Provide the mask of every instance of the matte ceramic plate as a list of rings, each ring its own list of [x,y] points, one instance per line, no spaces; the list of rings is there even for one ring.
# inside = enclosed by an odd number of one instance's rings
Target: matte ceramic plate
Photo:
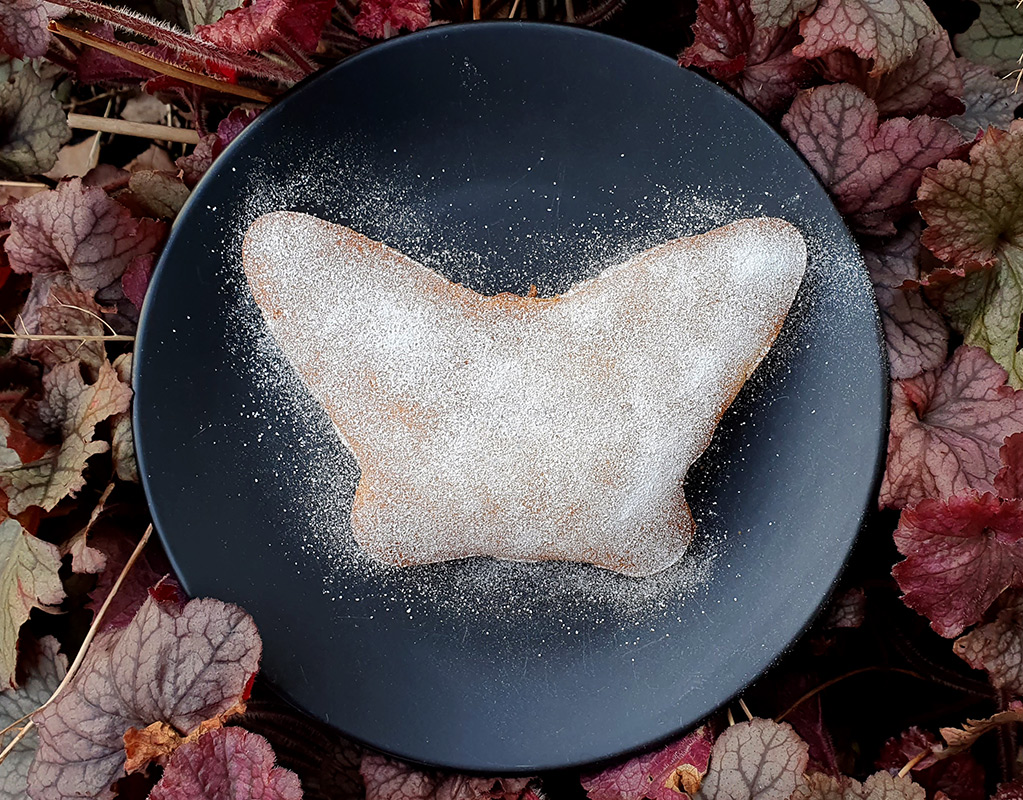
[[[886,373],[875,305],[857,250],[828,198],[798,154],[741,102],[669,59],[623,41],[568,27],[497,23],[441,27],[381,44],[306,82],[267,109],[218,160],[180,214],[146,300],[137,346],[135,421],[140,467],[157,528],[188,593],[236,601],[254,616],[264,640],[263,673],[296,704],[368,745],[417,761],[488,772],[532,771],[589,762],[656,742],[691,725],[734,695],[771,663],[808,624],[840,572],[874,492],[886,422]],[[362,554],[345,526],[358,472],[324,414],[282,361],[246,288],[240,265],[240,239],[255,216],[276,209],[298,210],[349,225],[482,292],[556,293],[651,245],[744,217],[778,215],[799,227],[809,243],[809,273],[775,347],[722,421],[711,447],[690,473],[686,488],[699,528],[692,550],[678,565],[653,578],[632,579],[583,565],[510,563],[480,558],[405,569],[383,568]]]

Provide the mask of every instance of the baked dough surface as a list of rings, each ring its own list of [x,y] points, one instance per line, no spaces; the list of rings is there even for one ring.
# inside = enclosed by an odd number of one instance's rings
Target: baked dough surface
[[[792,225],[772,217],[739,221],[699,236],[674,240],[646,251],[553,298],[483,295],[453,283],[401,253],[345,227],[295,212],[276,212],[257,218],[244,237],[243,265],[253,295],[279,347],[328,414],[362,471],[352,509],[352,531],[359,545],[378,559],[400,566],[479,556],[529,561],[552,559],[585,562],[636,577],[661,571],[679,559],[692,539],[694,523],[682,491],[687,470],[708,444],[719,419],[776,339],[807,266],[805,241]]]

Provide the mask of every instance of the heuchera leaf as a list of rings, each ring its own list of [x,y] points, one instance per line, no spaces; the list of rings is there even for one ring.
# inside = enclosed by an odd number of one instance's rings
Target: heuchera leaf
[[[172,219],[177,215],[189,195],[190,191],[183,181],[175,175],[153,170],[142,170],[133,173],[128,181],[133,202],[145,216]]]
[[[301,800],[303,795],[298,775],[288,770],[274,766],[275,758],[272,748],[265,738],[236,727],[214,730],[198,738],[195,742],[183,745],[174,752],[160,780],[149,795],[149,800]]]
[[[697,791],[707,770],[714,737],[708,726],[702,726],[690,734],[654,752],[641,755],[597,773],[585,774],[581,777],[581,783],[590,800],[641,800],[646,797],[655,800],[686,800],[690,793]]]
[[[0,522],[0,686],[15,686],[18,635],[21,627],[28,619],[33,607],[53,611],[64,599],[63,587],[59,578],[60,555],[56,546],[37,538],[24,529],[20,523],[12,518]]]
[[[159,585],[163,597],[170,588],[176,596],[180,594],[176,579],[169,575],[171,569],[169,561],[157,542],[151,541],[138,558],[111,602],[101,624],[100,630],[120,629],[130,624],[136,613],[150,596],[150,590]],[[105,564],[85,607],[95,614],[110,593],[114,583],[137,544],[137,540],[122,534],[103,532],[93,537],[92,546],[105,556]]]
[[[80,290],[69,274],[33,276],[33,290],[38,283],[45,294],[42,302],[29,317],[22,316],[19,332],[46,335],[63,335],[100,336],[108,333],[103,324],[101,314],[103,310],[95,301],[92,294]],[[105,349],[101,341],[72,340],[68,341],[54,340],[47,341],[17,340],[12,347],[12,354],[26,356],[50,367],[76,359],[88,367],[90,374],[95,374],[106,359]]]
[[[896,233],[893,222],[905,212],[923,170],[955,152],[963,143],[960,133],[947,122],[923,116],[912,119],[896,118],[879,123],[875,103],[857,87],[842,84],[822,86],[799,94],[782,120],[783,128],[820,177],[851,224],[862,233],[884,235]]]
[[[732,725],[719,737],[713,748],[709,768],[701,788],[696,797],[705,800],[787,800],[803,781],[803,775],[808,763],[808,748],[788,724],[762,719]]]
[[[1016,696],[1023,695],[1023,591],[1008,591],[999,599],[997,616],[994,621],[978,627],[955,642],[953,650],[973,668],[986,670],[994,687]]]
[[[374,753],[365,753],[359,770],[364,780],[367,800],[521,800],[527,791],[532,778],[490,778],[446,773],[421,771],[411,766]]]
[[[396,34],[401,30],[415,31],[428,26],[431,20],[429,0],[362,0],[359,12],[353,20],[355,29],[360,35],[372,38],[388,38]]]
[[[182,0],[182,5],[189,29],[194,30],[197,25],[208,25],[216,22],[223,17],[226,12],[241,6],[241,0]]]
[[[893,382],[887,466],[880,494],[880,506],[900,508],[916,504],[926,498],[945,498],[968,489],[990,491],[994,489],[992,482],[1001,465],[999,450],[1008,436],[1023,430],[1023,393],[1005,385],[1006,372],[981,349],[961,345],[943,368],[924,373],[916,378]]]
[[[73,572],[91,574],[99,573],[104,569],[107,559],[103,552],[89,545],[88,536],[96,522],[104,512],[107,500],[115,487],[115,483],[111,482],[97,500],[86,525],[75,533],[60,546],[60,556],[71,555],[71,567]]]
[[[154,220],[133,218],[128,210],[109,197],[102,189],[83,185],[82,180],[75,178],[58,186],[56,190],[41,193],[17,204],[9,211],[12,232],[4,245],[12,267],[17,272],[43,273],[69,271],[83,289],[98,290],[119,279],[134,258],[153,251],[166,234],[166,225]]]
[[[303,51],[314,52],[334,5],[333,0],[253,0],[250,4],[229,11],[214,25],[196,25],[195,32],[198,36],[231,52],[244,53],[251,50],[261,51],[278,49],[282,41],[293,44]]]
[[[101,365],[96,381],[90,385],[83,380],[79,362],[73,361],[55,366],[43,379],[46,403],[44,409],[46,416],[59,427],[63,438],[62,444],[53,448],[40,460],[16,470],[0,473],[0,488],[7,494],[10,513],[18,514],[34,505],[51,511],[63,498],[80,490],[85,484],[83,473],[89,457],[108,450],[107,442],[93,440],[96,425],[113,415],[127,411],[131,397],[131,389],[119,380],[115,370],[106,361]]]
[[[135,451],[131,416],[129,411],[112,416],[111,421],[111,453],[116,475],[122,481],[138,482],[139,478]],[[113,367],[122,383],[130,386],[133,354],[129,352],[121,355],[113,362]]]
[[[911,776],[932,798],[942,791],[952,800],[986,800],[985,771],[970,751],[937,761],[931,753],[941,744],[934,734],[912,726],[900,736],[885,742],[875,766],[895,775],[911,761],[916,762],[911,770]],[[923,754],[923,760],[916,758]]]
[[[43,0],[6,0],[0,7],[0,51],[16,58],[39,57],[45,54],[49,40],[47,28],[49,19],[48,10]]]
[[[796,20],[801,14],[814,8],[818,0],[751,0],[751,5],[758,27],[765,29],[776,27],[787,27]]]
[[[926,791],[907,777],[900,778],[893,776],[886,772],[879,772],[869,777],[862,783],[846,776],[837,778],[820,773],[815,773],[808,776],[806,785],[802,787],[792,796],[792,800],[926,800]]]
[[[792,49],[798,40],[797,27],[761,29],[754,21],[754,14],[749,0],[701,0],[697,7],[697,19],[693,29],[695,40],[680,56],[681,65],[700,67],[729,85],[762,113],[770,113],[783,107],[809,79],[811,71],[806,60],[793,54]]]
[[[1007,438],[999,453],[1000,458],[1003,465],[994,479],[994,487],[997,495],[1005,499],[1023,499],[1023,433],[1017,433]]]
[[[965,58],[956,59],[956,65],[962,77],[963,87],[962,101],[966,109],[962,114],[949,118],[949,122],[955,125],[969,141],[979,133],[992,126],[1007,129],[1013,119],[1015,109],[1020,105],[1022,98],[1014,92],[1014,81],[1006,77],[1000,77],[987,67],[972,62]]]
[[[892,71],[878,75],[871,74],[871,63],[846,50],[839,50],[825,56],[818,62],[823,73],[832,82],[848,82],[860,88],[875,101],[880,117],[900,116],[907,117],[922,114],[943,117],[962,112],[965,106],[960,99],[963,92],[963,79],[956,65],[951,43],[946,32],[939,28],[923,37],[913,55]]]
[[[1023,125],[1017,124],[1008,132],[990,128],[971,150],[969,163],[947,160],[924,172],[918,195],[917,206],[928,225],[921,241],[941,259],[962,267],[995,266],[1009,250],[1023,250]]]
[[[21,661],[25,676],[23,683],[19,688],[0,693],[0,728],[4,728],[37,708],[48,699],[66,673],[67,667],[67,658],[59,652],[59,644],[55,638],[49,636],[25,646]],[[29,769],[38,745],[38,734],[32,729],[7,757],[0,772],[0,800],[23,800],[27,795],[27,782]]]
[[[34,718],[40,734],[40,745],[28,779],[32,800],[67,800],[80,797],[111,798],[110,784],[122,775],[125,758],[123,736],[130,727],[144,727],[155,721],[166,722],[184,734],[206,720],[220,715],[244,699],[260,661],[261,643],[252,619],[238,607],[210,599],[195,599],[181,607],[175,602],[160,602],[150,597],[127,627],[98,635],[69,689]]]
[[[27,64],[6,83],[0,83],[0,178],[17,178],[46,172],[54,166],[60,147],[71,138],[66,116],[60,104],[52,95],[53,81],[39,76],[31,64]]]
[[[815,12],[800,23],[800,33],[805,41],[795,49],[797,54],[805,58],[820,57],[841,48],[851,50],[864,59],[873,59],[875,73],[891,71],[911,57],[924,37],[941,29],[939,24],[923,0],[822,0]]]
[[[993,269],[973,271],[962,279],[934,292],[947,316],[964,337],[966,343],[983,347],[1008,371],[1011,384],[1023,387],[1023,355],[1017,351],[1023,302],[1023,125],[1014,124],[1008,133],[991,128],[971,150],[969,162],[944,161],[924,174],[916,204],[928,225],[921,240],[941,259],[968,270],[983,266]]]
[[[980,10],[979,16],[966,31],[956,36],[955,43],[960,54],[977,63],[987,65],[1003,73],[1018,68],[1018,59],[1023,49],[1023,17],[1020,13],[1016,0],[976,0]]]
[[[904,510],[894,536],[896,546],[906,559],[893,567],[893,574],[903,592],[906,605],[927,617],[935,631],[946,637],[958,636],[968,626],[980,621],[988,607],[1007,588],[1023,584],[1023,501],[1003,501],[992,494],[967,491],[946,501],[927,500]]]

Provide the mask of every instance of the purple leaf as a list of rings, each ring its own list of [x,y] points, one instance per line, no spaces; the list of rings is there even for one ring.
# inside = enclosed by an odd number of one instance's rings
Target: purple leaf
[[[46,172],[55,165],[60,147],[70,139],[71,133],[62,105],[52,96],[53,80],[39,76],[31,64],[26,64],[8,82],[0,82],[0,178],[17,178]],[[0,20],[0,30],[4,26]]]

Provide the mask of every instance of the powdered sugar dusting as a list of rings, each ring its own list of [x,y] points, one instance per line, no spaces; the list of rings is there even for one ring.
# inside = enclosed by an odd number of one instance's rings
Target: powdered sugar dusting
[[[247,175],[237,174],[245,208],[222,227],[223,288],[236,308],[232,345],[253,386],[250,400],[239,407],[238,416],[267,422],[259,442],[280,442],[276,461],[289,467],[275,470],[272,478],[292,500],[291,516],[280,522],[279,558],[323,585],[324,595],[344,599],[348,608],[366,606],[368,616],[397,615],[417,624],[435,614],[452,615],[486,631],[495,621],[543,617],[569,637],[578,629],[609,626],[624,633],[623,646],[628,646],[630,630],[646,642],[684,605],[703,602],[711,574],[727,573],[731,565],[717,555],[742,544],[749,531],[723,529],[715,504],[727,500],[729,475],[742,468],[742,453],[755,437],[773,386],[785,381],[796,350],[824,345],[805,338],[802,330],[816,326],[825,279],[834,290],[858,298],[865,280],[839,231],[801,228],[810,255],[808,272],[783,332],[764,364],[751,378],[703,457],[691,468],[685,491],[696,516],[697,533],[687,553],[663,573],[636,579],[589,566],[563,562],[532,564],[477,558],[406,568],[387,567],[365,553],[353,540],[349,521],[359,471],[331,422],[290,365],[253,302],[241,265],[241,242],[252,222],[265,213],[297,208],[333,222],[350,225],[401,250],[436,272],[486,294],[507,289],[524,295],[534,283],[544,295],[559,294],[657,244],[765,213],[757,196],[717,196],[713,187],[698,187],[685,196],[665,189],[624,201],[616,212],[595,211],[589,220],[546,225],[527,214],[515,217],[518,199],[510,195],[500,234],[515,237],[524,256],[496,282],[488,267],[501,260],[500,237],[477,239],[472,247],[460,246],[464,208],[447,216],[443,202],[427,206],[410,201],[406,187],[432,183],[433,175],[382,175],[351,141],[337,143],[339,155],[322,154],[291,172],[292,182],[264,182],[259,163]],[[571,242],[575,256],[571,264],[550,257],[565,240]],[[730,447],[730,460],[724,459],[719,443],[725,434],[740,443]],[[551,217],[556,216],[561,187],[550,187]],[[287,451],[293,447],[304,455],[298,469]],[[803,199],[793,196],[780,204],[800,208]]]
[[[663,244],[578,285],[556,298],[486,297],[452,283],[392,249],[349,230],[302,214],[276,213],[257,218],[244,239],[244,266],[254,294],[279,345],[333,421],[362,470],[352,512],[352,534],[362,547],[387,563],[404,566],[471,556],[491,556],[526,561],[554,559],[587,562],[635,576],[657,573],[677,561],[689,544],[694,527],[681,490],[686,471],[703,450],[724,409],[769,348],[793,300],[805,269],[805,244],[795,228],[779,220],[744,220],[700,237]]]

